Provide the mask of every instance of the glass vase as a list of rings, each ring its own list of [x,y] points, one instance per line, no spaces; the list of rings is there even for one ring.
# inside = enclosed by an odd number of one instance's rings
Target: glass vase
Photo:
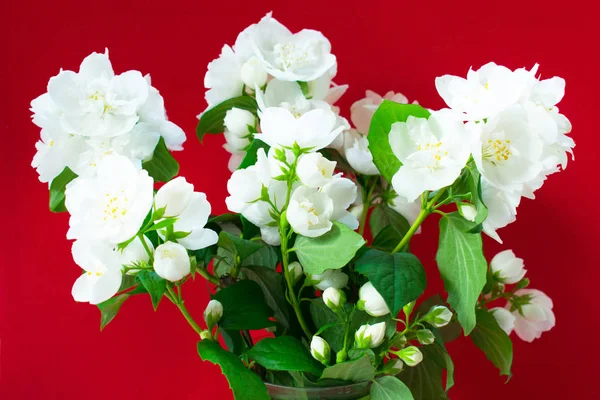
[[[273,400],[355,400],[363,398],[369,394],[370,386],[370,382],[363,382],[349,385],[326,387],[291,387],[273,384],[269,383],[265,383],[269,394]]]

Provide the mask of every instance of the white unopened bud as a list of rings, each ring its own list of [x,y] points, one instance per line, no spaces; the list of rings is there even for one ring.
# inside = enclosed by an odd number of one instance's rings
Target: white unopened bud
[[[327,270],[321,274],[313,274],[310,278],[314,286],[323,291],[330,287],[334,287],[338,289],[344,288],[348,282],[348,275],[338,270]]]
[[[224,125],[230,132],[238,137],[244,137],[250,134],[249,126],[254,127],[256,122],[255,116],[249,111],[237,108],[232,108],[226,112],[224,120]]]
[[[158,275],[162,278],[172,282],[179,281],[189,274],[191,265],[189,256],[185,247],[177,243],[171,242],[167,242],[160,245],[156,248],[154,256],[154,262],[153,266],[156,273]]]
[[[404,368],[404,363],[402,360],[398,359],[390,359],[385,365],[384,371],[388,374],[391,375],[396,375],[400,373]]]
[[[300,263],[296,261],[294,261],[288,265],[288,271],[290,271],[292,278],[295,284],[302,276],[303,274],[303,269]]]
[[[370,315],[375,317],[386,315],[390,313],[390,311],[385,301],[378,291],[375,288],[371,282],[368,282],[362,286],[359,291],[359,307],[365,311]]]
[[[336,164],[334,161],[330,161],[321,154],[317,152],[312,152],[301,156],[298,162],[296,170],[299,180],[305,185],[314,188],[322,187],[332,178]]]
[[[310,345],[310,351],[312,356],[317,360],[323,364],[328,366],[330,359],[330,346],[325,340],[318,336],[313,336]]]
[[[327,307],[333,310],[337,310],[341,308],[345,304],[346,300],[345,293],[338,289],[333,287],[329,287],[323,292],[322,297],[324,302]]]
[[[420,363],[423,359],[423,356],[421,352],[416,346],[410,346],[403,349],[396,353],[401,360],[407,365],[413,367]]]
[[[435,337],[433,333],[429,330],[427,329],[423,329],[416,332],[417,340],[418,340],[420,344],[426,345],[431,344],[435,341]]]
[[[471,204],[463,202],[459,203],[458,204],[458,208],[457,206],[459,212],[466,220],[471,221],[475,221],[475,219],[477,215],[477,210],[475,206]]]
[[[187,182],[184,177],[177,177],[163,185],[157,192],[155,196],[155,205],[156,209],[166,208],[163,217],[175,217],[180,215],[189,204],[192,198],[194,191],[194,185]]]
[[[385,337],[386,324],[385,322],[381,322],[373,325],[366,324],[359,327],[355,334],[355,346],[358,348],[374,348],[380,345],[383,341]]]
[[[241,137],[237,136],[227,129],[224,130],[224,135],[226,142],[223,146],[225,150],[233,154],[239,152],[245,151],[250,144],[250,139],[246,137]]]
[[[506,284],[513,284],[519,282],[524,276],[526,272],[523,259],[517,258],[512,250],[506,250],[497,254],[491,261],[490,266],[495,278],[499,281]]]
[[[267,83],[268,75],[260,60],[255,56],[252,57],[242,65],[241,72],[241,79],[245,85],[252,89],[261,88]]]
[[[427,315],[425,316],[425,320],[430,323],[435,327],[443,327],[447,325],[451,321],[453,314],[448,308],[444,306],[439,305],[431,308]]]
[[[204,312],[204,318],[209,330],[213,330],[212,329],[216,323],[217,324],[221,318],[223,314],[223,306],[219,301],[215,300],[211,300],[208,304]]]

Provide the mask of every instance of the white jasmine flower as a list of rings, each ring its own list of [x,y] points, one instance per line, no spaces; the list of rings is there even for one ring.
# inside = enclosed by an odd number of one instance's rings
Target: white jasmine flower
[[[531,342],[536,339],[540,338],[542,333],[551,330],[555,325],[555,316],[552,310],[553,306],[552,300],[545,294],[539,290],[531,289],[520,289],[515,292],[515,297],[526,297],[528,300],[528,304],[521,306],[521,312],[518,310],[512,310],[512,314],[515,316],[514,329],[518,337],[524,341]],[[512,307],[510,303],[505,307],[511,311]]]
[[[178,126],[172,122],[168,120],[166,112],[163,98],[155,87],[149,86],[148,98],[146,102],[138,109],[139,121],[150,126],[152,131],[156,132],[162,136],[168,149],[172,151],[178,151],[183,150],[183,144],[186,140],[185,132]],[[148,74],[145,77],[150,86],[150,78]]]
[[[156,193],[154,202],[156,209],[165,208],[164,217],[175,217],[180,215],[185,209],[191,201],[194,191],[194,185],[187,182],[184,177],[176,177],[162,186]]]
[[[286,215],[290,226],[299,234],[309,237],[317,237],[322,235],[330,230],[332,226],[331,218],[334,211],[334,203],[328,195],[317,190],[306,186],[300,186],[292,193]]]
[[[517,102],[526,84],[525,79],[520,75],[503,66],[490,62],[476,71],[470,69],[466,79],[457,76],[447,75],[436,78],[435,84],[439,94],[450,108],[464,115],[465,120],[478,121],[494,116]]]
[[[309,148],[314,151],[322,149],[331,143],[339,134],[343,129],[343,127],[335,127],[337,123],[336,115],[331,111],[319,109],[310,110],[297,118],[287,109],[279,107],[274,107],[263,110],[261,117],[261,125],[262,133],[255,134],[255,139],[260,139],[271,147],[282,146],[292,147],[296,142],[301,148]]]
[[[348,281],[348,275],[338,270],[327,270],[320,274],[315,274],[310,276],[311,281],[316,282],[314,286],[320,290],[324,291],[330,287],[333,287],[337,289],[342,289],[347,285]]]
[[[147,82],[139,71],[128,71],[115,77],[107,52],[103,54],[93,53],[83,60],[78,73],[65,70],[60,72],[57,76],[50,79],[48,86],[48,92],[53,102],[59,106],[63,113],[60,122],[65,131],[87,136],[116,136],[130,131],[138,120],[137,110],[146,102],[149,90]]]
[[[328,365],[330,360],[330,346],[325,340],[320,337],[315,335],[311,340],[310,347],[310,351],[312,356],[318,361],[325,365]]]
[[[496,279],[505,284],[514,284],[520,281],[525,276],[526,272],[523,259],[517,258],[512,250],[505,250],[495,255],[490,264],[491,269]]]
[[[337,75],[337,62],[325,74],[313,81],[307,82],[308,88],[308,97],[314,100],[322,100],[332,106],[340,99],[347,90],[349,86],[346,84],[342,85],[338,85],[333,82],[333,78]]]
[[[360,288],[359,293],[359,307],[372,316],[377,317],[386,315],[390,313],[389,308],[381,295],[375,288],[371,282],[367,282]]]
[[[365,94],[365,98],[359,100],[352,104],[350,111],[351,111],[351,121],[359,132],[367,135],[369,131],[371,120],[375,112],[383,100],[390,100],[402,104],[408,104],[408,100],[402,93],[395,93],[392,91],[387,92],[384,96],[382,96],[368,89]]]
[[[344,153],[348,162],[352,168],[360,174],[369,175],[379,175],[379,171],[373,162],[373,157],[368,147],[368,142],[367,137],[362,135],[354,130],[350,130],[344,133]]]
[[[267,83],[268,75],[262,63],[256,56],[252,56],[249,60],[244,63],[241,68],[241,80],[247,87],[252,88],[256,87],[261,88]]]
[[[85,143],[82,137],[65,133],[62,129],[55,131],[51,131],[48,129],[41,129],[41,139],[35,145],[37,151],[32,161],[31,166],[37,170],[40,182],[46,182],[51,183],[53,179],[57,176],[67,167],[74,171],[76,170],[79,157],[85,148]]]
[[[226,112],[224,120],[224,124],[226,129],[237,137],[242,138],[250,135],[249,126],[254,127],[256,123],[256,120],[253,114],[249,111],[237,108],[232,108]]]
[[[358,348],[375,348],[382,344],[385,338],[386,322],[381,322],[373,325],[366,324],[359,327],[355,334],[355,346]]]
[[[352,214],[347,211],[350,206],[355,200],[357,196],[357,187],[355,183],[347,178],[342,178],[339,173],[320,189],[322,193],[326,194],[332,201],[333,209],[330,219],[334,221],[339,221],[351,229],[356,230],[359,225],[357,218]]]
[[[72,289],[72,294],[75,301],[82,302],[88,302],[91,304],[98,304],[109,299],[117,293],[122,281],[121,264],[119,257],[113,250],[111,245],[105,242],[93,242],[82,240],[76,240],[72,246],[72,253],[75,263],[85,271],[76,281]]]
[[[164,279],[173,282],[179,281],[189,274],[191,266],[189,256],[186,249],[180,244],[172,242],[166,242],[157,247],[154,254],[154,262],[153,266],[156,273],[158,275]]]
[[[255,54],[262,62],[267,72],[278,79],[286,81],[302,81],[306,82],[314,80],[322,76],[336,64],[336,58],[331,53],[331,46],[329,42],[320,32],[306,29],[294,34],[273,18],[269,12],[256,26],[255,29],[251,32]]]
[[[174,232],[184,232],[189,234],[185,237],[176,239],[176,241],[187,249],[192,250],[197,250],[205,248],[217,243],[218,237],[217,233],[213,230],[204,228],[210,215],[211,210],[211,206],[206,197],[206,194],[199,192],[194,192],[188,204],[178,217],[173,226]]]
[[[409,117],[406,122],[396,122],[392,126],[389,138],[392,149],[395,155],[403,164],[392,180],[392,185],[397,194],[409,202],[415,201],[425,190],[437,190],[452,184],[458,178],[470,155],[469,147],[464,144],[470,139],[465,130],[462,122],[457,120],[449,110],[442,110],[432,113],[429,119]]]
[[[269,163],[266,155],[263,149],[259,149],[257,155],[258,159],[255,165],[249,167],[244,169],[234,171],[227,184],[227,188],[230,195],[226,199],[226,203],[229,210],[233,212],[242,213],[252,204],[258,199],[260,199],[263,186],[268,187],[271,181],[271,175]]]
[[[488,214],[483,223],[483,232],[500,243],[503,243],[496,230],[506,226],[516,220],[517,208],[520,202],[520,195],[517,193],[505,192],[498,189],[491,185],[486,179],[482,179],[482,195],[484,203],[488,210]]]
[[[305,185],[314,188],[323,186],[332,179],[336,163],[337,162],[330,161],[320,153],[316,152],[301,155],[296,168],[296,172],[300,180]]]
[[[124,157],[113,155],[103,159],[98,166],[98,175],[93,178],[78,177],[68,185],[65,192],[66,197],[65,204],[67,209],[71,215],[69,223],[70,227],[67,235],[67,239],[107,240],[114,245],[129,239],[137,233],[152,206],[153,200],[153,181],[145,170],[137,171],[131,161]]]
[[[227,129],[224,130],[224,135],[226,142],[223,146],[225,150],[232,154],[243,152],[245,154],[246,149],[248,148],[251,142],[251,137],[242,137],[238,136],[232,132]]]
[[[511,334],[514,328],[516,317],[506,308],[497,307],[490,309],[490,311],[496,320],[500,328],[505,331],[507,335]]]

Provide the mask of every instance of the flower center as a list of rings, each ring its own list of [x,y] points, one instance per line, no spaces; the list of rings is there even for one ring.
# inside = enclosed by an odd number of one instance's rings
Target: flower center
[[[438,141],[436,142],[429,142],[422,144],[418,145],[417,150],[418,150],[419,156],[423,157],[423,161],[424,167],[434,170],[440,168],[442,159],[449,154],[443,147],[443,142]]]
[[[103,220],[106,221],[112,220],[115,221],[120,218],[126,216],[128,210],[129,204],[129,200],[123,189],[118,194],[105,193],[105,201],[103,211]]]
[[[512,154],[510,145],[511,141],[507,139],[506,140],[496,139],[488,139],[488,141],[484,143],[482,151],[483,158],[494,165],[496,165],[507,162]]]
[[[310,41],[300,46],[290,42],[283,44],[276,44],[274,48],[274,52],[276,56],[275,60],[280,69],[285,70],[305,67],[314,63],[317,58],[315,52],[316,43],[314,41]]]
[[[305,210],[307,215],[308,225],[311,226],[317,224],[319,220],[315,207],[310,201],[305,200],[300,203],[300,207],[304,210]]]

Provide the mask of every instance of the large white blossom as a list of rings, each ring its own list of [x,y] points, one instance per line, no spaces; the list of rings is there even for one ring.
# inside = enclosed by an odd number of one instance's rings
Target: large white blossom
[[[76,240],[72,246],[72,253],[75,263],[83,269],[83,274],[79,276],[72,288],[72,294],[75,301],[82,302],[88,302],[91,304],[98,304],[109,299],[117,293],[122,281],[121,260],[119,256],[108,243],[101,241]]]
[[[69,221],[70,227],[67,235],[67,239],[106,240],[114,245],[127,240],[137,233],[152,206],[153,200],[153,180],[145,170],[137,170],[131,161],[122,156],[113,155],[103,159],[98,166],[98,172],[96,177],[89,178],[81,177],[77,178],[67,185],[65,205],[71,216]]]
[[[317,189],[305,186],[301,186],[294,191],[291,197],[287,212],[287,220],[294,231],[304,236],[311,237],[317,237],[322,235],[330,230],[332,226],[332,216],[334,209],[333,200],[326,194]]]
[[[252,43],[255,54],[262,62],[267,72],[278,79],[288,81],[301,81],[306,82],[316,80],[328,72],[336,63],[336,58],[331,52],[331,45],[322,33],[314,30],[305,29],[295,34],[291,33],[288,29],[273,18],[269,12],[251,31]]]
[[[390,144],[395,155],[403,164],[392,179],[392,185],[397,194],[402,197],[408,202],[412,202],[422,193],[427,190],[437,190],[452,184],[458,178],[470,155],[469,146],[464,144],[469,142],[470,138],[463,125],[449,110],[442,110],[432,113],[429,119],[419,118],[409,116],[406,122],[397,122],[393,124],[389,136]]]
[[[520,281],[525,276],[526,272],[523,259],[517,258],[512,250],[505,250],[495,255],[490,263],[490,268],[496,279],[505,284],[514,284]]]
[[[180,244],[172,242],[166,242],[157,247],[154,254],[154,261],[153,266],[156,274],[163,278],[172,282],[179,281],[189,274],[191,266],[189,256],[184,246]]]

